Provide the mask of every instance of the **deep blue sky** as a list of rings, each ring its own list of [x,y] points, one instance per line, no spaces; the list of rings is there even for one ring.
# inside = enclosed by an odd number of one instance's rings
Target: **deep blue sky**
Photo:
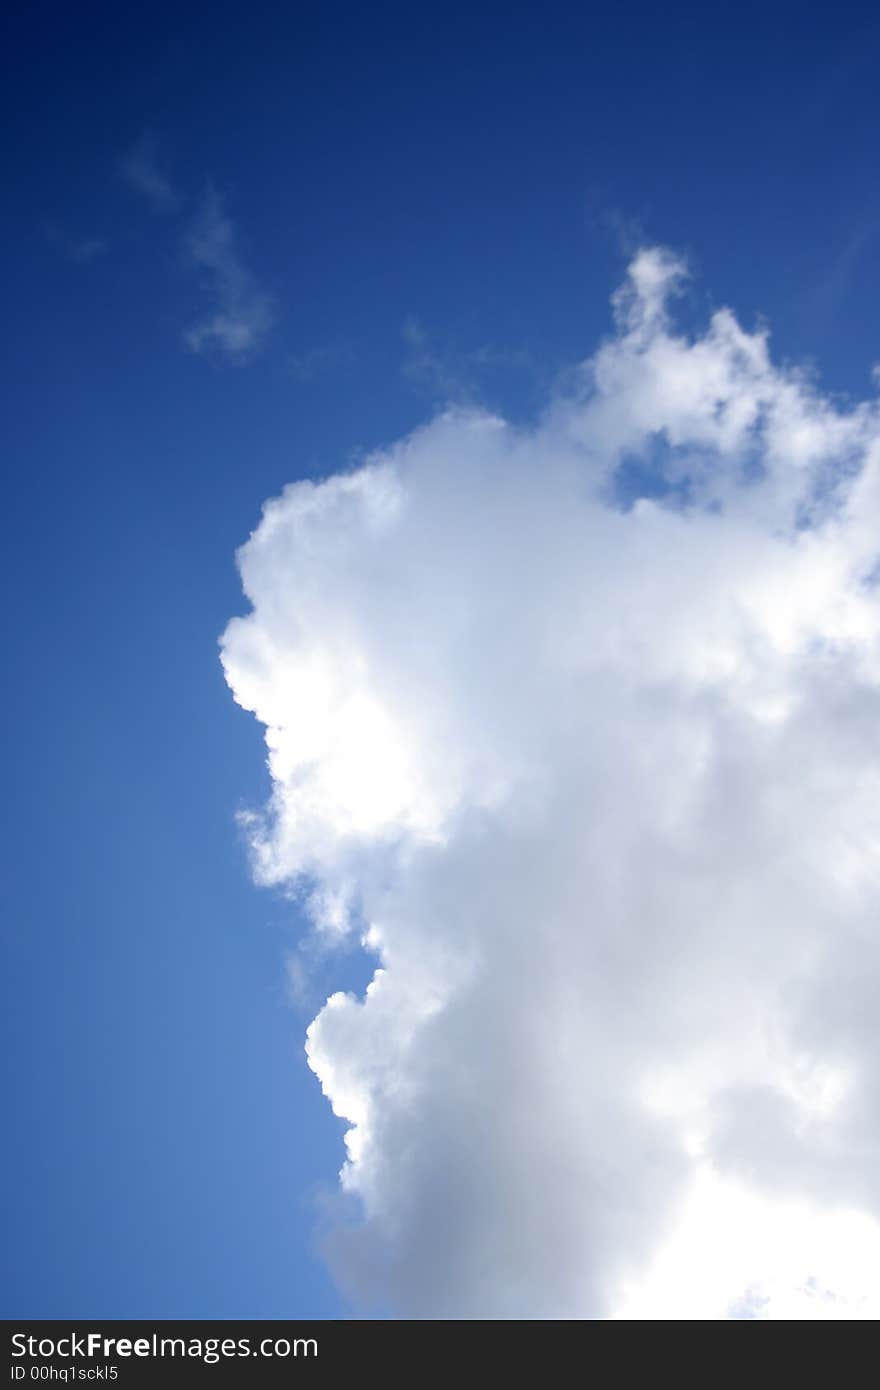
[[[814,361],[832,389],[864,395],[880,348],[880,195],[877,182],[879,28],[869,5],[563,5],[245,6],[22,6],[5,29],[3,225],[6,277],[4,631],[7,764],[3,935],[9,959],[4,1024],[12,1077],[2,1179],[11,1228],[2,1312],[6,1316],[205,1317],[341,1316],[345,1310],[314,1250],[315,1198],[339,1167],[340,1133],[300,1055],[306,1013],[287,1001],[282,958],[297,937],[292,906],[251,886],[233,814],[265,793],[259,730],[229,699],[216,657],[216,637],[242,601],[232,558],[267,498],[293,477],[330,470],[416,424],[449,389],[527,417],[556,372],[591,350],[608,324],[607,302],[633,238],[664,242],[689,255],[697,274],[685,314],[730,302],[748,326],[767,316],[778,355]],[[274,329],[246,364],[185,351],[181,333],[205,312],[204,289],[183,245],[209,183],[223,200],[241,259],[274,306]],[[120,165],[146,137],[176,200],[161,212],[124,180]],[[314,994],[357,979],[357,962],[325,967]]]

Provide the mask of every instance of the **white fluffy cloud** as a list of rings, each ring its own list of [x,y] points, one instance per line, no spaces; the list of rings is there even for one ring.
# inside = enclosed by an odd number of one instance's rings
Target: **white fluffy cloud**
[[[319,933],[359,933],[379,964],[365,998],[334,994],[308,1030],[307,1057],[336,1113],[349,1121],[341,1213],[329,1240],[333,1265],[351,1295],[402,1317],[876,1317],[880,1224],[880,1028],[877,1021],[880,900],[880,612],[875,584],[880,556],[880,415],[875,404],[846,407],[823,397],[806,376],[773,366],[764,333],[746,333],[725,309],[693,340],[674,331],[667,308],[685,268],[662,250],[640,252],[614,300],[615,330],[530,430],[480,412],[447,412],[352,472],[287,487],[238,555],[251,613],[230,623],[223,640],[224,669],[237,702],[265,724],[274,799],[251,826],[258,878],[302,892]]]

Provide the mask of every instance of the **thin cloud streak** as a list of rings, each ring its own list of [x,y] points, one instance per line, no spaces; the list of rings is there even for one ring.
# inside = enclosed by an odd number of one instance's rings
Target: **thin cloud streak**
[[[185,345],[194,353],[217,353],[234,362],[244,362],[260,349],[274,321],[274,310],[271,298],[259,285],[255,277],[241,260],[233,226],[216,191],[209,186],[194,224],[186,239],[186,249],[191,262],[204,273],[204,289],[213,306],[208,313],[183,333]]]
[[[54,225],[45,226],[45,235],[49,243],[57,249],[64,258],[77,265],[86,265],[102,258],[109,252],[110,244],[106,238],[98,236],[75,237]]]
[[[131,189],[149,202],[155,211],[165,213],[176,211],[180,202],[179,197],[159,163],[158,142],[155,136],[148,131],[123,158],[120,163],[120,174]]]

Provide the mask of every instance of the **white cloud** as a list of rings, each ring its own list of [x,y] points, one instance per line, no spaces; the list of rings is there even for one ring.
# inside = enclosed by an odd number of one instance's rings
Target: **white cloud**
[[[726,309],[694,340],[674,331],[667,304],[685,268],[665,251],[639,252],[614,303],[617,328],[530,430],[477,411],[448,411],[352,473],[288,487],[238,555],[251,613],[226,628],[222,659],[235,699],[265,724],[274,800],[251,826],[259,880],[298,888],[326,939],[357,931],[380,965],[365,998],[334,994],[308,1030],[308,1058],[335,1111],[349,1121],[342,1205],[329,1245],[334,1268],[354,1297],[407,1317],[863,1317],[878,1313],[873,1265],[880,1240],[880,1037],[876,1009],[880,945],[880,611],[875,584],[880,548],[880,417],[875,403],[847,409],[821,396],[806,376],[773,366],[764,333],[746,333]]]
[[[270,297],[261,289],[252,273],[243,264],[237,248],[234,229],[215,190],[209,188],[187,242],[188,250],[193,261],[205,274],[205,289],[213,304],[208,314],[184,333],[184,340],[188,348],[195,352],[219,351],[234,360],[244,360],[260,347],[272,324],[273,312]]]
[[[133,190],[148,201],[157,212],[172,212],[178,207],[179,199],[169,179],[160,166],[157,141],[154,135],[147,132],[121,161],[121,175]]]

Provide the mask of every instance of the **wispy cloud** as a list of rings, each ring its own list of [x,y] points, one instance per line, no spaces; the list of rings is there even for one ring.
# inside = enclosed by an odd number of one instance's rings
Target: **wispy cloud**
[[[169,179],[160,166],[158,152],[158,143],[153,133],[146,133],[121,161],[120,169],[123,177],[132,189],[147,200],[157,212],[173,212],[179,205],[180,200]]]
[[[816,327],[825,326],[840,310],[856,287],[863,259],[880,232],[880,219],[868,218],[855,227],[834,256],[830,258],[817,282],[804,298],[807,315]]]
[[[291,354],[287,360],[287,369],[290,375],[303,383],[313,381],[317,378],[351,366],[354,358],[354,352],[350,343],[338,342],[315,347],[298,354]]]
[[[459,374],[436,352],[422,323],[415,315],[408,315],[402,326],[401,333],[406,353],[402,367],[403,373],[412,383],[435,399],[449,401],[470,398],[470,386],[465,384]]]
[[[46,239],[55,249],[68,260],[76,264],[87,264],[104,256],[109,251],[109,243],[105,238],[98,236],[75,237],[53,224],[44,228]]]
[[[406,349],[402,369],[404,376],[421,392],[436,402],[466,404],[482,400],[484,378],[493,373],[531,371],[534,365],[526,351],[513,349],[499,349],[487,344],[463,350],[458,347],[438,347],[420,319],[414,315],[407,315],[400,332]]]
[[[216,191],[209,187],[187,241],[187,250],[192,260],[205,274],[205,289],[212,302],[212,311],[184,332],[184,342],[191,351],[198,353],[217,351],[233,360],[242,361],[253,354],[261,345],[271,327],[274,316],[271,297],[261,288],[252,272],[243,263],[237,248],[235,230]]]

